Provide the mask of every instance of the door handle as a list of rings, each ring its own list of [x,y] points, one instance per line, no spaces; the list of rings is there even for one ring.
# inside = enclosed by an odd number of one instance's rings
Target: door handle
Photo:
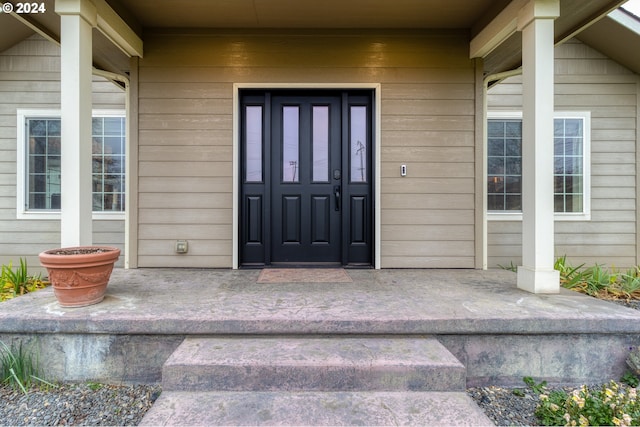
[[[337,186],[334,186],[335,209],[335,211],[340,211],[340,205],[341,195],[340,193],[341,189],[339,185],[335,185]]]

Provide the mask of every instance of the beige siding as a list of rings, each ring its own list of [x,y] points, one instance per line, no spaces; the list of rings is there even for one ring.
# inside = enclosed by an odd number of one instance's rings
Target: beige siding
[[[30,267],[35,268],[40,265],[36,255],[43,250],[60,245],[60,229],[58,220],[17,219],[16,210],[16,186],[17,180],[16,159],[17,136],[16,131],[17,109],[60,109],[60,56],[58,47],[38,36],[33,36],[0,54],[0,252],[0,264],[5,264],[12,260],[15,266],[21,257],[25,257]],[[94,108],[101,109],[124,109],[124,93],[109,82],[96,78],[94,82],[93,96]],[[124,248],[124,220],[95,220],[94,225],[94,243],[99,244],[108,244]],[[118,263],[122,265],[124,257]]]
[[[156,34],[145,37],[145,57],[139,62],[139,258],[139,266],[231,267],[232,263],[232,171],[237,165],[233,158],[233,83],[293,84],[370,83],[381,84],[381,184],[381,267],[474,267],[474,131],[475,103],[474,64],[468,57],[468,39],[465,33],[452,31],[397,33],[293,33],[260,33]],[[189,255],[175,255],[173,251],[175,239],[189,239]],[[408,164],[408,177],[401,178],[399,172],[400,164]]]
[[[598,263],[618,267],[634,266],[638,263],[638,250],[636,241],[637,211],[636,157],[638,102],[638,76],[580,42],[575,40],[556,48],[556,61],[555,110],[560,111],[591,111],[591,221],[556,221],[556,256],[567,255],[573,265]],[[490,221],[488,243],[489,266],[516,264],[521,263],[521,222]],[[520,78],[512,78],[490,90],[489,109],[494,111],[507,110],[520,110],[522,101]]]

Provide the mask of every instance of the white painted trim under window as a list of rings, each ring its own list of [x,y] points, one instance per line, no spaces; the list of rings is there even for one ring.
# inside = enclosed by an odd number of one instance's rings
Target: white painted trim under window
[[[583,208],[583,212],[577,213],[554,213],[555,221],[587,221],[591,220],[591,172],[590,168],[591,162],[591,113],[588,111],[556,111],[554,114],[554,119],[572,118],[580,118],[584,120],[583,161],[583,183],[584,187]],[[492,221],[522,221],[522,212],[495,212],[487,211],[487,220]],[[522,119],[522,111],[487,111],[487,120],[494,119]],[[487,190],[485,187],[484,191],[486,195]]]
[[[233,112],[232,116],[233,128],[233,194],[232,225],[233,229],[232,242],[233,247],[232,258],[232,269],[239,269],[239,226],[238,221],[240,197],[239,166],[238,167],[240,140],[239,117],[240,110],[239,105],[240,91],[244,89],[262,89],[266,90],[287,89],[370,89],[374,91],[373,105],[375,118],[375,122],[373,140],[375,145],[374,188],[374,269],[381,269],[381,214],[381,129],[381,83],[263,83],[233,83]]]
[[[60,220],[60,212],[50,211],[32,211],[26,210],[26,170],[26,142],[25,127],[26,119],[35,117],[46,118],[56,118],[60,119],[62,112],[58,109],[17,109],[17,116],[16,128],[17,138],[17,157],[16,161],[17,165],[16,188],[16,215],[17,219],[51,220]],[[125,220],[125,212],[93,212],[92,216],[93,220]],[[122,117],[126,118],[126,114],[125,110],[115,109],[100,109],[92,111],[92,117]],[[128,158],[124,160],[128,163]]]

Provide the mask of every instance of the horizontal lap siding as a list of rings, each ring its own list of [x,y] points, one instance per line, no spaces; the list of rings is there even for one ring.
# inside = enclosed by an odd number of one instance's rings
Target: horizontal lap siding
[[[381,116],[381,249],[382,267],[474,267],[474,68],[468,57],[468,39],[464,33],[447,31],[378,34],[278,33],[249,34],[233,33],[149,35],[145,43],[145,56],[140,62],[139,74],[140,108],[139,139],[139,266],[231,267],[232,254],[232,177],[233,170],[232,111],[233,83],[316,83],[380,83],[382,97]],[[189,239],[189,255],[174,255],[175,239]],[[408,164],[408,177],[399,177],[400,164]]]
[[[36,255],[41,251],[60,245],[60,229],[59,220],[16,219],[17,152],[16,109],[52,109],[56,110],[60,108],[60,52],[58,47],[38,36],[33,36],[5,51],[0,53],[0,133],[0,264],[8,264],[11,260],[15,266],[21,257],[26,258],[30,269],[35,269],[40,265]],[[95,78],[93,86],[93,100],[95,109],[116,109],[123,110],[125,98],[123,91],[103,79]],[[97,244],[107,244],[124,248],[124,220],[95,220],[93,226],[93,241]],[[119,265],[123,265],[124,257],[120,257]]]
[[[636,153],[638,94],[638,77],[623,67],[578,41],[572,41],[556,48],[556,59],[555,110],[560,111],[591,111],[591,221],[555,221],[556,243],[555,256],[566,255],[573,265],[598,263],[618,267],[637,265],[636,223],[637,219]],[[516,264],[521,263],[521,222],[489,221],[488,252],[490,266]],[[513,78],[490,90],[489,110],[521,110],[521,90],[519,78]]]

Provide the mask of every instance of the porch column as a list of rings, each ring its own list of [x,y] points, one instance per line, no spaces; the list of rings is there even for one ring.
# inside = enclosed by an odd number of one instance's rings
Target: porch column
[[[61,202],[61,246],[92,245],[92,55],[92,28],[96,26],[97,20],[96,7],[88,0],[55,0],[55,12],[61,16]]]
[[[530,0],[521,10],[518,17],[518,30],[522,32],[523,83],[522,182],[522,208],[523,212],[522,257],[523,265],[518,267],[517,286],[524,290],[535,293],[559,293],[559,273],[554,270],[554,130],[554,19],[559,16],[559,0]]]

